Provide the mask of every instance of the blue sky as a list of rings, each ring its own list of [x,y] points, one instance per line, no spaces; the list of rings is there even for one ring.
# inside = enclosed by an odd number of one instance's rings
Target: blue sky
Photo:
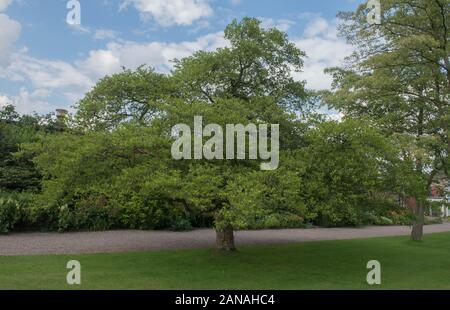
[[[341,59],[351,53],[353,48],[337,37],[335,17],[338,11],[354,10],[364,0],[148,0],[79,0],[81,7],[81,26],[72,26],[66,23],[66,16],[69,11],[66,7],[68,0],[0,0],[0,106],[12,102],[20,113],[46,113],[58,108],[70,108],[103,76],[120,71],[122,66],[133,68],[142,64],[147,64],[162,72],[168,72],[171,67],[171,59],[187,56],[200,49],[211,50],[227,44],[221,32],[232,19],[248,16],[261,18],[264,27],[276,27],[288,33],[291,40],[308,54],[304,71],[294,77],[307,81],[309,87],[313,89],[330,88],[330,77],[323,75],[323,68],[338,65]]]

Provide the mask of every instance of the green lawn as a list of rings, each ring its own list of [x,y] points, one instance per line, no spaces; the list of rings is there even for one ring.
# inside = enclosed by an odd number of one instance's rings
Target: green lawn
[[[231,254],[222,254],[205,249],[134,253],[79,255],[62,256],[0,257],[0,289],[72,289],[65,281],[67,271],[65,267],[67,261],[74,259],[79,260],[82,266],[82,289],[365,289],[370,288],[365,281],[367,272],[366,265],[369,260],[379,260],[382,265],[382,285],[377,288],[392,289],[450,289],[450,233],[427,235],[423,243],[413,243],[406,237],[383,238],[359,240],[314,242],[291,245],[248,247],[239,248],[239,252]]]

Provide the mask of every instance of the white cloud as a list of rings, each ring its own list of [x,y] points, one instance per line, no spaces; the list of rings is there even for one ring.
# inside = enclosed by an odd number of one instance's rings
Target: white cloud
[[[21,26],[18,22],[11,19],[6,15],[0,13],[0,30],[1,28],[0,35],[0,67],[4,67],[9,63],[10,59],[10,55],[12,51],[14,44],[20,36],[21,30]]]
[[[23,83],[29,83],[28,89],[23,87],[16,95],[6,94],[0,94],[0,103],[13,102],[21,113],[28,113],[33,111],[47,112],[56,108],[48,102],[57,103],[59,107],[69,107],[81,98],[100,78],[120,71],[122,66],[133,69],[144,64],[154,67],[158,72],[169,72],[172,67],[171,60],[188,56],[199,50],[211,50],[229,45],[223,36],[223,31],[202,36],[194,40],[175,43],[155,41],[142,43],[127,41],[114,40],[101,49],[90,51],[87,57],[80,59],[72,64],[61,60],[39,59],[30,56],[25,49],[21,51],[13,51],[11,43],[7,44],[10,62],[4,70],[0,70],[0,77]],[[330,87],[331,77],[324,74],[323,70],[327,67],[339,65],[341,60],[352,52],[352,48],[336,36],[336,21],[329,22],[321,18],[315,18],[308,26],[300,37],[293,42],[308,54],[305,64],[304,72],[294,74],[297,79],[306,80],[310,89],[325,89]],[[16,26],[15,34],[8,36],[8,42],[15,42],[20,32],[20,25],[6,17],[0,20],[11,22]],[[265,24],[284,25],[277,20],[268,20]],[[0,45],[5,46],[6,40],[0,40]],[[4,55],[4,48],[0,50],[0,55]],[[57,97],[59,102],[54,102]],[[2,27],[0,29],[12,29]],[[0,37],[6,33],[2,32]]]
[[[52,110],[51,105],[45,100],[50,94],[49,90],[40,89],[36,90],[31,93],[24,87],[22,87],[19,92],[18,96],[8,96],[0,93],[0,107],[9,104],[13,104],[17,112],[21,114],[27,114],[35,112],[40,113],[46,113]]]
[[[112,74],[120,70],[121,66],[120,59],[113,54],[110,50],[98,50],[90,52],[88,58],[84,60],[79,63],[79,68],[85,73],[90,76],[94,79],[98,79],[103,76]]]
[[[31,81],[34,86],[38,88],[60,88],[77,86],[81,89],[85,89],[92,85],[92,81],[77,68],[69,63],[59,60],[46,60],[34,58],[22,53],[17,53],[13,55],[12,64],[7,68],[6,72],[7,76],[10,74]]]
[[[141,65],[149,65],[161,72],[168,72],[172,67],[171,60],[188,56],[199,50],[211,50],[228,45],[227,41],[223,37],[223,32],[203,36],[193,41],[187,41],[178,43],[152,42],[145,43],[127,42],[111,42],[103,49],[90,51],[87,57],[72,64],[59,60],[38,59],[28,55],[26,50],[21,52],[14,52],[11,58],[11,64],[4,70],[0,71],[0,78],[22,82],[30,82],[34,90],[22,89],[18,95],[10,96],[11,100],[18,108],[21,113],[29,113],[34,111],[47,112],[55,109],[48,102],[52,94],[65,98],[65,102],[58,102],[59,107],[68,107],[80,100],[89,89],[101,78],[121,71],[122,66],[133,69]]]
[[[70,30],[71,29],[74,34],[89,34],[91,33],[91,29],[88,27],[80,24],[70,25],[72,24],[67,24]]]
[[[306,27],[304,31],[304,35],[305,37],[309,37],[324,36],[331,39],[335,39],[337,35],[336,28],[326,20],[325,19],[320,17],[317,17],[309,23]]]
[[[114,30],[102,29],[97,29],[94,34],[94,39],[99,40],[108,40],[115,39],[117,36],[117,32],[113,31]]]
[[[0,71],[0,78],[16,81],[22,84],[30,83],[32,87],[31,91],[23,87],[17,95],[8,95],[13,104],[17,107],[17,111],[21,113],[30,113],[35,111],[41,113],[45,113],[54,109],[51,104],[53,94],[57,96],[59,101],[57,104],[61,107],[67,107],[75,103],[73,95],[69,97],[66,93],[77,93],[79,100],[90,88],[94,82],[85,74],[76,67],[66,62],[58,60],[54,60],[38,59],[27,55],[26,52],[15,52],[11,58],[11,64],[4,70]],[[66,100],[61,99],[65,96]]]
[[[0,108],[4,107],[9,104],[13,102],[12,101],[9,97],[5,95],[0,93]]]
[[[294,41],[299,48],[306,52],[308,57],[305,61],[305,66],[303,72],[293,74],[296,78],[307,81],[307,85],[311,90],[330,89],[332,81],[332,77],[323,73],[326,68],[340,65],[343,59],[351,54],[354,50],[352,46],[348,44],[342,39],[338,37],[337,28],[337,20],[330,22],[320,17],[316,17],[306,28],[302,36]]]
[[[44,88],[38,88],[40,89],[36,89],[32,92],[32,96],[34,97],[43,98],[47,98],[53,93],[49,90]]]
[[[122,2],[121,9],[122,9],[131,4],[141,13],[141,17],[145,19],[149,17],[153,18],[158,23],[163,26],[184,25],[182,26],[192,25],[192,23],[202,18],[212,16],[213,10],[207,0],[129,0],[125,0]]]
[[[176,58],[182,58],[190,55],[199,50],[213,50],[227,45],[227,41],[223,37],[223,33],[219,32],[203,36],[194,41],[187,41],[178,43],[152,42],[147,43],[125,42],[120,43],[114,42],[108,44],[106,49],[91,51],[88,57],[78,63],[78,67],[91,78],[95,80],[105,75],[111,74],[120,71],[122,66],[134,69],[141,65],[145,64],[150,66],[161,72],[168,72],[172,67],[171,61]]]
[[[0,12],[2,12],[6,10],[8,6],[12,3],[12,0],[0,0]]]
[[[288,31],[295,22],[287,19],[280,19],[266,18],[260,17],[257,19],[261,20],[261,26],[264,28],[276,28],[284,32]]]

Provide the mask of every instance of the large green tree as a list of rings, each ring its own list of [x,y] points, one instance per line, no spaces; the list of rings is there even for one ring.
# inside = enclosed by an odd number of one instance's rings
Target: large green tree
[[[206,111],[205,124],[220,124],[224,129],[226,124],[280,124],[280,143],[282,152],[298,147],[301,143],[301,133],[305,126],[296,120],[295,112],[307,112],[309,107],[306,100],[308,95],[304,88],[304,83],[296,81],[292,78],[292,70],[301,71],[304,54],[289,40],[286,34],[274,28],[265,30],[258,19],[245,18],[239,22],[235,20],[224,31],[225,39],[229,41],[229,46],[210,52],[202,51],[176,62],[173,77],[180,90],[182,103],[175,115],[183,115],[185,122],[192,123],[193,115],[202,115]],[[262,212],[262,205],[254,201],[247,204],[248,212],[242,212],[242,204],[233,199],[238,193],[230,194],[230,189],[240,188],[233,185],[238,179],[241,185],[245,178],[251,183],[255,174],[261,174],[259,162],[237,160],[233,161],[216,161],[211,167],[211,162],[193,162],[186,176],[192,179],[189,184],[195,184],[205,178],[197,171],[207,171],[213,181],[207,188],[210,195],[194,195],[193,200],[201,196],[201,204],[196,204],[214,215],[218,248],[229,250],[234,249],[233,228],[245,228],[246,214]],[[199,114],[195,111],[186,112],[194,102],[203,106]],[[294,175],[286,174],[294,184],[299,181]],[[298,209],[285,207],[293,212],[301,212],[300,203]],[[283,191],[282,185],[287,183],[279,183],[280,191]]]
[[[367,20],[368,9],[364,3],[354,12],[340,13],[342,20],[341,33],[356,49],[355,53],[349,58],[346,67],[329,69],[334,78],[334,91],[323,98],[329,105],[342,111],[347,118],[364,116],[374,118],[387,135],[403,136],[401,140],[404,146],[403,159],[413,158],[414,167],[424,187],[410,192],[404,192],[404,196],[411,196],[408,200],[415,215],[412,233],[412,240],[422,240],[424,217],[424,208],[426,201],[426,194],[437,173],[443,172],[449,175],[450,121],[450,0],[381,0],[382,16],[380,25],[370,25]]]
[[[212,218],[217,232],[218,249],[234,250],[233,229],[247,227],[248,220],[279,211],[303,215],[304,208],[295,198],[288,200],[275,193],[275,188],[294,197],[299,179],[293,171],[278,170],[270,173],[271,180],[260,171],[261,160],[229,160],[175,160],[170,156],[171,145],[175,139],[171,129],[179,123],[193,126],[194,116],[202,116],[204,124],[216,124],[225,128],[226,124],[280,124],[282,154],[303,145],[302,135],[308,126],[298,120],[298,112],[307,112],[309,108],[304,83],[295,81],[291,75],[291,70],[301,70],[304,53],[289,41],[286,34],[276,29],[264,29],[257,19],[246,18],[231,23],[224,33],[229,46],[209,52],[201,51],[190,57],[176,61],[174,70],[168,75],[159,74],[145,67],[129,70],[104,78],[78,103],[74,128],[56,136],[46,136],[40,145],[29,146],[28,150],[38,154],[35,160],[45,176],[42,200],[58,204],[68,204],[72,208],[76,208],[75,200],[96,201],[90,197],[104,197],[100,200],[111,204],[148,205],[155,201],[162,201],[189,211],[190,214]],[[266,193],[267,202],[260,198],[248,199],[247,212],[243,212],[244,206],[236,197],[242,196],[242,190],[249,191],[259,177],[262,181],[258,191]]]
[[[377,224],[369,221],[371,217],[387,215],[386,211],[391,211],[395,205],[395,194],[404,191],[412,191],[417,185],[412,182],[416,179],[413,171],[409,167],[410,161],[400,160],[401,152],[398,139],[385,137],[374,121],[366,119],[349,119],[339,122],[324,122],[306,134],[307,146],[299,150],[296,157],[298,161],[302,161],[304,168],[302,174],[302,188],[301,193],[302,199],[309,209],[309,213],[320,225],[337,226]]]

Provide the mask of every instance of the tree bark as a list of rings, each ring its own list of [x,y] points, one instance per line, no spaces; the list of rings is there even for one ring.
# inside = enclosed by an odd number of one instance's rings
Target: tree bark
[[[237,250],[236,249],[234,239],[234,231],[232,226],[230,225],[229,225],[219,229],[216,228],[216,246],[218,250],[223,251],[229,252]]]
[[[411,239],[414,241],[422,241],[423,234],[424,220],[424,208],[423,203],[419,202],[415,204],[414,213],[414,219],[412,227]]]

